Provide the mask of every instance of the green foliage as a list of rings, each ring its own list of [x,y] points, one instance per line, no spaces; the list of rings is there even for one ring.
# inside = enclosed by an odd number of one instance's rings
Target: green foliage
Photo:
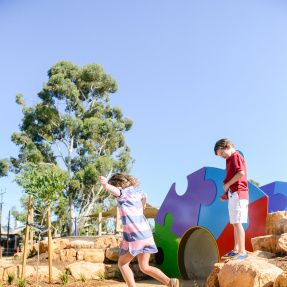
[[[14,272],[10,272],[6,275],[8,275],[8,281],[9,285],[12,285],[16,278],[16,274]]]
[[[64,194],[69,201],[70,218],[75,218],[75,209],[79,210],[79,222],[89,214],[94,204],[108,195],[106,191],[100,190],[99,175],[106,175],[110,172],[129,172],[133,161],[130,155],[130,150],[125,142],[124,133],[130,130],[132,126],[132,120],[124,118],[120,107],[111,107],[108,102],[110,94],[117,92],[117,84],[115,79],[104,71],[103,67],[97,64],[90,64],[80,67],[68,61],[60,61],[51,67],[48,73],[49,80],[38,94],[39,101],[36,105],[29,107],[25,105],[23,95],[17,94],[16,99],[17,103],[22,105],[23,118],[21,126],[21,133],[13,133],[12,140],[20,149],[18,157],[10,159],[13,166],[13,171],[17,173],[22,169],[21,163],[30,162],[35,164],[44,163],[63,167],[62,172],[67,179]],[[34,193],[31,183],[29,187],[29,192]],[[70,228],[74,228],[71,220]],[[62,213],[59,207],[58,212]]]
[[[255,181],[251,179],[249,181],[253,184],[258,187],[260,186],[260,183]]]
[[[32,195],[35,199],[43,201],[45,203],[52,202],[58,200],[62,197],[61,195],[65,186],[66,180],[62,173],[57,172],[57,170],[51,167],[42,166],[38,166],[35,164],[28,162],[20,165],[23,167],[21,174],[15,177],[16,182],[22,187],[25,193]]]
[[[106,277],[105,279],[105,274],[101,271],[100,270],[97,274],[97,276],[98,276],[100,281],[105,281]]]
[[[64,285],[68,284],[69,280],[69,276],[70,274],[69,270],[67,270],[63,271],[60,275],[60,278],[62,282]]]
[[[34,209],[38,212],[38,221],[36,215],[35,222],[41,222],[45,215],[48,206],[51,205],[52,207],[61,205],[68,200],[62,196],[63,192],[67,179],[59,169],[53,166],[39,165],[27,162],[28,163],[21,164],[22,169],[20,174],[15,177],[15,181],[21,186],[26,194],[33,196],[33,205]],[[14,206],[12,210],[12,214],[14,217],[25,221],[28,207],[28,196],[21,198],[23,206],[26,212],[22,213],[18,212]]]
[[[84,273],[80,273],[80,278],[82,282],[86,282],[87,278],[86,280],[86,277]]]
[[[1,160],[0,161],[0,177],[7,176],[8,174],[8,172],[10,168],[10,163],[7,159],[3,159]]]
[[[26,287],[27,283],[26,278],[20,279],[22,278],[18,278],[18,287]]]

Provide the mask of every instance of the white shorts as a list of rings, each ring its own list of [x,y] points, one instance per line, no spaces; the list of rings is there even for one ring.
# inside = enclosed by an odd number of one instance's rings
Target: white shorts
[[[240,223],[247,223],[248,215],[248,207],[249,201],[246,199],[239,199],[238,197],[238,193],[236,192],[232,193],[230,189],[228,191],[228,196],[229,200],[228,201],[228,205],[230,221],[231,224]]]

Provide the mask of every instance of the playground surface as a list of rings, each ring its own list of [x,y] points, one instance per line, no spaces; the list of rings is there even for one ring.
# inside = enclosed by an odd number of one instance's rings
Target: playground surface
[[[70,287],[74,286],[79,287],[95,287],[93,286],[102,287],[121,287],[128,286],[123,282],[112,280],[99,281],[95,280],[87,280],[86,282],[82,282],[71,280],[70,281],[66,286]],[[197,280],[193,281],[181,280],[179,286],[182,287],[204,287],[206,283],[206,280]],[[144,280],[136,282],[137,287],[151,287],[166,286],[163,284],[155,280]],[[38,283],[38,287],[58,287],[63,285],[58,282],[54,284],[49,284],[46,280],[44,281],[39,281]],[[36,282],[29,280],[28,281],[27,287],[34,287],[36,286]],[[15,284],[9,285],[7,284],[9,283],[4,283],[4,284],[0,286],[19,286]]]

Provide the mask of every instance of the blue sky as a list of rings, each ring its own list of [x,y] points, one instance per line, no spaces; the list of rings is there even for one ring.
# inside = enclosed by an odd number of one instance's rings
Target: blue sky
[[[18,149],[11,141],[11,134],[18,129],[22,117],[21,108],[15,102],[15,95],[20,92],[25,96],[27,104],[31,105],[37,101],[37,94],[47,80],[47,70],[59,60],[68,60],[80,66],[90,63],[98,63],[117,80],[119,88],[117,93],[111,96],[111,103],[121,107],[125,116],[135,121],[132,130],[126,134],[126,140],[136,161],[132,173],[141,179],[141,187],[148,195],[150,205],[158,206],[162,203],[172,183],[176,181],[178,194],[184,194],[187,185],[186,176],[204,166],[225,168],[225,161],[214,155],[213,148],[216,140],[227,137],[232,140],[236,148],[244,153],[247,165],[248,176],[263,185],[275,181],[287,181],[286,172],[287,154],[285,148],[287,144],[286,124],[287,120],[287,2],[282,0],[198,1],[193,0],[185,1],[120,1],[116,0],[62,1],[0,0],[0,32],[1,38],[0,53],[1,139],[0,159],[17,155]],[[0,190],[5,189],[2,224],[6,224],[9,209],[14,205],[18,206],[22,190],[14,183],[12,174],[0,180]]]

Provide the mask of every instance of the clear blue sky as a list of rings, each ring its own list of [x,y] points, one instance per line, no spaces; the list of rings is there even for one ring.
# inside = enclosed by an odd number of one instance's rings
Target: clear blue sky
[[[47,70],[59,60],[68,60],[80,66],[90,63],[98,63],[118,81],[119,90],[111,98],[112,105],[121,106],[125,116],[135,121],[132,130],[126,134],[126,140],[136,161],[132,173],[142,180],[141,188],[148,194],[150,204],[160,206],[172,183],[176,181],[178,194],[183,194],[187,188],[186,176],[204,166],[225,168],[225,161],[214,155],[213,148],[217,139],[225,137],[230,138],[238,149],[244,153],[247,165],[248,176],[263,185],[277,180],[286,182],[287,144],[287,2],[282,0],[274,1],[258,0],[216,1],[212,0],[200,1],[191,0],[169,1],[165,0],[151,1],[124,1],[113,0],[62,1],[0,0],[0,29],[1,41],[0,50],[1,140],[0,159],[17,155],[18,149],[11,141],[11,134],[18,129],[22,117],[21,108],[15,102],[15,94],[22,92],[29,106],[37,100],[37,94],[47,80]],[[13,175],[0,179],[0,188],[5,190],[2,224],[6,224],[9,209],[14,205],[18,206],[22,190],[12,181]]]

